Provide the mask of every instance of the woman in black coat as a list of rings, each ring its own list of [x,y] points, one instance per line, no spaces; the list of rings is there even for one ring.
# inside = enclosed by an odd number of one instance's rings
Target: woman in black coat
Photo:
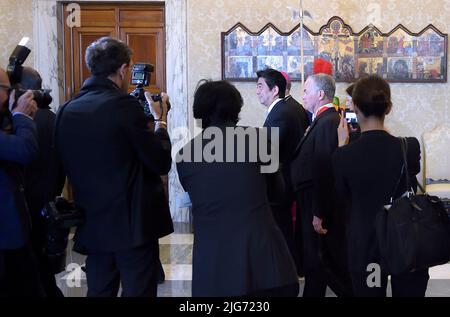
[[[386,296],[387,275],[381,272],[381,278],[377,280],[374,271],[376,264],[381,263],[375,229],[375,219],[378,212],[389,202],[391,197],[400,197],[406,190],[405,177],[400,178],[403,165],[403,159],[400,139],[389,134],[386,130],[384,124],[385,115],[389,114],[392,107],[389,83],[375,75],[360,79],[355,85],[352,97],[356,114],[361,128],[361,136],[356,140],[348,144],[348,126],[343,118],[338,131],[340,148],[338,148],[333,157],[333,165],[337,188],[341,202],[345,205],[343,217],[346,229],[347,239],[348,262],[354,296]],[[424,296],[429,278],[427,270],[422,270],[412,273],[405,273],[391,277],[392,296]],[[410,179],[417,182],[416,177],[420,170],[420,146],[417,138],[407,138],[408,144],[408,151],[407,156]]]
[[[262,164],[259,158],[252,160],[252,156],[264,148],[259,141],[259,128],[246,128],[246,132],[258,138],[250,137],[248,142],[238,145],[227,132],[238,131],[236,125],[243,102],[241,95],[233,85],[224,81],[202,83],[195,93],[193,106],[194,118],[202,120],[203,131],[186,145],[177,155],[177,168],[181,184],[188,193],[192,201],[194,230],[192,296],[298,296],[298,281],[295,266],[283,236],[275,222],[268,202],[265,178],[261,172]]]

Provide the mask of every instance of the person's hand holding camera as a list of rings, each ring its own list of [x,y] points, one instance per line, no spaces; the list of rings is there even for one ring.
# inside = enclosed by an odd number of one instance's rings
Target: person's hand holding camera
[[[146,99],[150,106],[150,110],[152,114],[155,119],[155,128],[167,128],[167,114],[169,110],[168,104],[169,100],[169,96],[165,93],[163,91],[160,95],[161,97],[161,101],[153,101],[151,94],[149,92],[145,92],[145,95]]]
[[[337,129],[338,139],[338,146],[340,147],[345,145],[348,144],[349,140],[349,126],[345,118],[345,111],[343,111],[340,118],[340,122],[339,125]]]
[[[12,114],[19,113],[26,115],[32,118],[34,118],[35,114],[37,110],[37,104],[35,100],[32,98],[34,98],[33,93],[31,90],[26,91],[25,93],[18,98],[17,103],[15,103],[15,96],[15,90],[13,90],[10,95],[9,102],[9,108]],[[15,104],[17,105],[14,107]]]

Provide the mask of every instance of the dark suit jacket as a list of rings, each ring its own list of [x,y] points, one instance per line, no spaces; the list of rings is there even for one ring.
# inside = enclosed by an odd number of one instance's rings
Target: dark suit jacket
[[[299,102],[290,95],[285,97],[285,101],[288,107],[288,109],[293,109],[293,113],[295,113],[299,127],[299,128],[301,136],[302,138],[303,136],[310,124],[307,111],[304,108]]]
[[[62,165],[56,154],[54,146],[54,127],[56,115],[49,109],[38,109],[34,118],[36,124],[39,149],[39,154],[35,160],[28,164],[25,170],[25,191],[27,202],[32,218],[39,217],[39,213],[45,204],[61,194],[64,185],[65,177],[62,169]]]
[[[391,197],[397,198],[406,191],[405,177],[400,183],[396,192],[394,190],[400,177],[403,164],[403,159],[400,140],[384,131],[373,131],[363,132],[357,140],[337,150],[333,157],[333,166],[339,198],[344,206],[344,213],[340,216],[344,221],[347,235],[348,255],[348,260],[350,271],[365,272],[369,263],[380,263],[374,225],[376,215],[389,201]],[[420,145],[416,138],[408,138],[408,151],[407,155],[410,179],[416,184],[416,175],[420,170]]]
[[[269,192],[269,201],[275,205],[283,204],[289,206],[293,198],[291,179],[291,162],[296,145],[299,143],[309,125],[306,113],[303,107],[291,97],[286,100],[280,100],[272,109],[265,120],[264,127],[279,127],[279,154],[281,175],[283,176],[281,181],[279,175],[273,174],[268,176]]]
[[[264,290],[296,283],[297,278],[294,264],[281,232],[275,223],[267,198],[265,178],[261,173],[261,163],[248,161],[242,162],[215,162],[209,163],[203,159],[200,163],[193,162],[194,148],[195,141],[203,150],[208,143],[201,140],[202,133],[185,146],[179,154],[180,157],[189,156],[191,163],[185,160],[176,164],[181,184],[191,197],[195,234],[193,258],[192,296],[240,296],[260,290]],[[238,150],[246,151],[248,157],[249,145]],[[224,157],[227,155],[227,148],[223,148]]]
[[[34,122],[30,119],[22,115],[15,115],[13,118],[13,131],[10,135],[0,131],[0,249],[17,249],[22,247],[28,242],[30,229],[30,222],[23,191],[23,166],[30,162],[38,154],[38,145],[36,135],[36,128]]]
[[[173,232],[172,222],[160,175],[167,174],[171,166],[171,145],[166,129],[159,129],[154,133],[148,130],[144,113],[137,100],[125,93],[106,77],[90,77],[84,84],[78,97],[67,104],[58,114],[56,140],[57,148],[67,175],[72,185],[75,202],[86,211],[86,223],[77,229],[75,250],[85,253],[100,251],[115,252],[132,248],[142,245]]]
[[[345,232],[339,228],[339,220],[336,214],[335,193],[331,158],[338,145],[337,129],[340,119],[339,114],[334,108],[330,108],[319,115],[313,122],[306,134],[297,147],[292,167],[292,177],[295,191],[299,193],[298,197],[301,197],[310,203],[305,204],[305,201],[298,201],[298,206],[306,209],[300,209],[297,218],[306,221],[302,226],[304,243],[318,253],[326,275],[327,283],[338,296],[347,296],[352,292],[346,270],[347,268],[345,249],[341,246]],[[323,225],[329,232],[322,237],[313,231],[312,221],[314,215],[324,220]],[[306,267],[318,264],[305,257]]]
[[[322,218],[333,211],[333,200],[332,196],[334,191],[332,179],[333,174],[331,161],[331,157],[338,145],[337,130],[340,119],[338,113],[334,108],[330,108],[319,115],[313,122],[310,128],[300,142],[295,151],[291,167],[291,173],[294,191],[309,187],[313,187],[313,199],[312,214],[318,217]]]

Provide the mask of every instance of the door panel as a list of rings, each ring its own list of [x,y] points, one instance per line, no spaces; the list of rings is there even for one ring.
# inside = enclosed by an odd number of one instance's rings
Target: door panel
[[[116,11],[114,7],[108,8],[107,7],[98,9],[94,7],[89,8],[85,8],[82,5],[81,14],[81,21],[83,26],[108,26],[115,27],[116,23]]]
[[[164,12],[161,7],[160,9],[155,8],[151,11],[147,10],[127,9],[120,10],[120,14],[119,17],[121,26],[126,27],[164,27]]]
[[[120,38],[124,40],[133,50],[132,63],[149,63],[154,65],[154,71],[151,75],[150,85],[147,89],[154,93],[159,93],[164,89],[165,83],[165,74],[163,65],[165,65],[164,56],[161,49],[164,45],[163,31],[159,28],[120,28]]]

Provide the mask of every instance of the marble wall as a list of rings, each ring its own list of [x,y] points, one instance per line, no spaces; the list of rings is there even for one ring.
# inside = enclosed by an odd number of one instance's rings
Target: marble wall
[[[33,39],[33,31],[32,24],[33,26],[32,0],[0,0],[0,68],[6,68],[10,54],[11,54],[15,47],[24,35]],[[34,41],[31,41],[28,46],[32,51],[25,64],[28,65],[33,65],[34,45]]]

